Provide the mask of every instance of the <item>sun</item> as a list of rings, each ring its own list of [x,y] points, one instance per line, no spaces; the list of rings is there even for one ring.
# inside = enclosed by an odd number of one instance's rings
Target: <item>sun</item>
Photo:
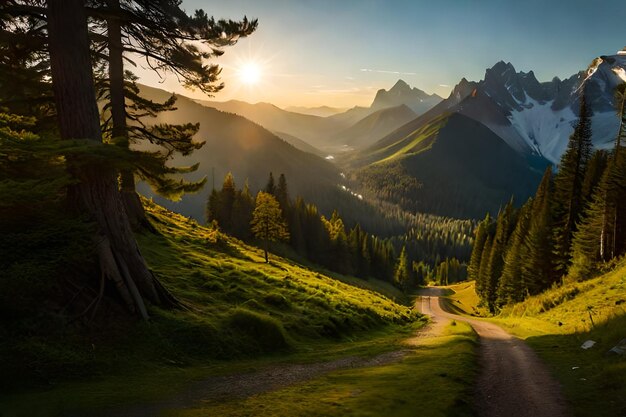
[[[261,78],[261,70],[258,64],[253,62],[249,62],[244,64],[239,68],[238,73],[240,80],[245,84],[251,86],[258,84]]]

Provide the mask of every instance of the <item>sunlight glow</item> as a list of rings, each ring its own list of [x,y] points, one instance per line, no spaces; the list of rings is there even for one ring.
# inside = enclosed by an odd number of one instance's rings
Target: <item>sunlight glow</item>
[[[250,86],[255,85],[260,81],[261,77],[261,69],[256,63],[252,62],[248,62],[243,65],[239,68],[238,73],[240,80],[245,84]]]

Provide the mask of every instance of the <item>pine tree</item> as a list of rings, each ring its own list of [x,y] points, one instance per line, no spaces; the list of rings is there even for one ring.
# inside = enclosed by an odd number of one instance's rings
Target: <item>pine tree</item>
[[[287,182],[284,174],[280,174],[278,184],[275,191],[276,195],[276,198],[278,201],[284,214],[288,213],[290,206],[289,194],[288,191]]]
[[[552,169],[550,165],[546,170],[533,200],[530,210],[530,221],[527,234],[524,242],[526,257],[524,264],[522,266],[522,277],[523,281],[528,287],[530,294],[536,294],[550,286],[554,281],[554,277],[552,257],[553,254],[551,228],[552,223],[551,206],[552,193],[551,192]]]
[[[291,245],[299,254],[312,259],[312,255],[308,253],[307,242],[304,235],[306,227],[307,212],[306,203],[301,197],[297,197],[293,205],[289,219],[290,241]]]
[[[348,238],[348,242],[352,269],[356,275],[364,278],[368,276],[364,272],[364,261],[362,253],[362,237],[363,233],[361,229],[359,223],[353,228],[351,229]]]
[[[264,190],[265,192],[274,196],[276,196],[276,186],[272,171],[271,173],[270,171],[268,181]]]
[[[488,232],[491,222],[490,214],[488,213],[483,221],[479,223],[478,227],[477,227],[468,269],[468,280],[477,280],[480,272],[480,264],[483,250],[487,237]]]
[[[193,183],[172,179],[171,174],[189,173],[190,169],[178,169],[164,165],[174,151],[185,155],[203,144],[192,142],[192,137],[198,130],[198,125],[188,124],[178,126],[165,124],[147,127],[142,120],[143,116],[155,116],[158,112],[172,110],[176,97],[159,104],[141,98],[132,73],[125,71],[124,62],[130,59],[129,55],[145,57],[149,67],[160,76],[164,73],[173,73],[185,86],[197,88],[209,95],[220,90],[224,85],[217,83],[220,70],[218,66],[205,64],[205,60],[222,55],[222,47],[234,44],[238,38],[252,33],[256,27],[256,21],[249,22],[246,18],[239,22],[221,20],[217,22],[198,9],[194,16],[188,16],[180,7],[180,2],[175,0],[150,1],[142,0],[95,0],[90,3],[92,22],[92,38],[100,59],[107,53],[102,61],[106,76],[101,83],[105,92],[100,96],[107,101],[104,109],[111,114],[106,120],[105,129],[118,144],[129,148],[132,143],[143,139],[166,149],[158,155],[147,153],[136,162],[136,167],[122,168],[120,178],[122,197],[132,226],[149,226],[135,188],[135,171],[151,184],[156,191],[168,198],[178,198],[181,193],[198,191],[206,180]],[[154,156],[151,162],[140,164],[150,156]]]
[[[586,209],[578,229],[574,234],[572,246],[572,262],[568,272],[568,278],[574,280],[581,280],[590,278],[595,271],[597,264],[602,258],[608,243],[607,239],[606,218],[607,206],[606,195],[604,186],[601,186],[594,195],[594,200]]]
[[[599,244],[600,242],[599,254],[601,260],[607,261],[616,256],[617,252],[617,224],[619,208],[619,190],[620,176],[619,163],[623,158],[623,152],[618,153],[614,151],[610,159],[602,179],[601,184],[598,188],[596,196],[595,207],[600,214],[601,222]]]
[[[282,217],[282,213],[278,201],[271,194],[260,191],[256,197],[256,203],[251,224],[253,232],[256,238],[260,239],[263,243],[265,262],[269,263],[268,251],[270,242],[285,240],[289,240],[289,233],[285,222]]]
[[[488,234],[482,251],[479,272],[475,284],[475,290],[477,294],[481,300],[486,300],[487,298],[488,285],[487,282],[489,274],[489,261],[492,249],[492,245],[493,237]]]
[[[615,149],[619,151],[626,143],[626,81],[616,87],[614,94],[614,101],[617,115],[619,119],[619,126],[618,131],[616,136]]]
[[[394,284],[400,288],[405,291],[409,289],[411,273],[410,272],[409,263],[405,246],[403,246],[400,254],[396,261],[394,272],[393,280]]]
[[[532,199],[530,199],[520,210],[517,223],[513,232],[509,248],[506,253],[502,274],[497,291],[497,298],[496,305],[500,307],[506,304],[522,301],[527,293],[527,287],[523,281],[522,266],[526,259],[526,248],[524,243],[528,230],[530,219],[530,211],[532,204]]]
[[[330,219],[326,219],[323,215],[321,219],[326,228],[330,241],[331,246],[330,255],[330,265],[332,269],[341,273],[348,274],[352,274],[352,266],[350,262],[350,251],[344,223],[336,209],[334,210]]]
[[[554,242],[554,254],[555,270],[562,275],[566,274],[570,261],[571,241],[584,206],[583,195],[582,191],[586,165],[591,155],[592,148],[591,135],[591,115],[587,105],[584,89],[580,99],[580,107],[578,124],[569,139],[567,148],[561,159],[558,172],[554,182],[554,214],[555,224],[553,236]]]
[[[593,194],[596,188],[599,184],[602,178],[602,176],[607,166],[608,160],[608,153],[604,150],[596,150],[591,157],[586,166],[585,173],[582,185],[581,194],[583,205],[584,206],[593,200]]]
[[[218,213],[219,207],[219,194],[217,190],[213,189],[209,195],[206,206],[205,213],[205,218],[207,225],[214,221],[218,222],[218,217],[219,217]]]
[[[496,224],[496,231],[493,239],[486,269],[486,276],[484,279],[484,300],[492,314],[496,311],[497,306],[496,304],[497,292],[504,265],[504,255],[507,247],[511,225],[513,217],[513,205],[512,200],[499,212]]]
[[[161,306],[174,306],[179,304],[151,273],[138,247],[118,189],[116,170],[111,164],[85,163],[84,158],[76,157],[67,159],[67,169],[75,181],[68,189],[68,205],[76,211],[77,215],[92,218],[98,227],[94,239],[102,278],[111,281],[130,310],[139,313],[144,319],[148,318],[145,300]],[[80,0],[52,1],[47,2],[45,11],[51,80],[54,91],[59,133],[62,139],[82,140],[85,145],[92,144],[93,151],[101,149],[102,139],[94,83],[85,1]]]
[[[571,251],[572,262],[568,272],[568,277],[573,280],[580,280],[590,278],[596,272],[599,263],[610,259],[623,253],[625,248],[626,232],[626,156],[623,151],[622,146],[624,134],[626,90],[626,82],[616,89],[615,96],[616,111],[620,119],[620,123],[615,142],[615,146],[606,163],[597,163],[598,167],[593,166],[594,159],[598,159],[604,156],[599,150],[589,163],[585,185],[588,177],[597,178],[600,166],[607,165],[597,186],[585,209],[577,230],[574,234]],[[593,187],[588,187],[593,191]]]
[[[233,208],[237,192],[233,175],[229,172],[225,177],[223,183],[222,188],[219,194],[219,205],[217,211],[217,220],[220,227],[223,230],[227,233],[232,233],[233,229],[233,221],[232,217],[233,213]]]
[[[242,190],[237,190],[234,201],[232,215],[231,214],[232,231],[234,236],[243,240],[248,240],[251,236],[250,223],[252,219],[252,214],[255,206],[255,202],[249,190],[248,181],[246,181]]]

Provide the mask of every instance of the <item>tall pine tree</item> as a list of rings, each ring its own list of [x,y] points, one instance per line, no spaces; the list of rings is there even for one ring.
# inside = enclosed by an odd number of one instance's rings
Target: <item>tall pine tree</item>
[[[532,205],[532,199],[530,199],[520,210],[517,222],[511,238],[510,244],[505,256],[503,271],[498,285],[496,305],[499,307],[509,303],[522,301],[527,293],[527,286],[523,279],[522,271],[522,267],[526,260],[527,255],[524,243],[527,234],[530,221],[530,213]]]
[[[527,234],[524,241],[526,258],[522,268],[522,279],[531,294],[535,294],[549,287],[554,281],[553,263],[552,259],[553,253],[553,243],[551,231],[552,219],[551,205],[552,191],[552,166],[547,167],[531,205],[530,212],[530,220]]]
[[[480,269],[480,264],[483,251],[491,223],[491,215],[488,213],[483,221],[481,221],[476,229],[476,232],[471,255],[468,267],[468,279],[473,280],[478,280]]]
[[[553,230],[555,271],[562,276],[566,273],[570,263],[570,253],[572,237],[584,206],[583,184],[586,165],[591,155],[592,149],[591,113],[586,102],[584,87],[580,97],[579,121],[569,140],[567,148],[561,159],[556,177],[554,181],[554,194],[553,201],[555,226]]]

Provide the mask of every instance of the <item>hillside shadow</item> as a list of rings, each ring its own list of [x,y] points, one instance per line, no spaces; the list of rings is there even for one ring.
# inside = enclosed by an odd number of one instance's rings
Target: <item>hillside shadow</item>
[[[626,357],[608,353],[610,349],[626,337],[626,312],[597,326],[590,331],[567,334],[554,334],[530,337],[525,340],[542,358],[563,386],[565,394],[577,416],[602,417],[626,416]],[[596,342],[594,346],[586,350],[580,347],[587,339]]]

